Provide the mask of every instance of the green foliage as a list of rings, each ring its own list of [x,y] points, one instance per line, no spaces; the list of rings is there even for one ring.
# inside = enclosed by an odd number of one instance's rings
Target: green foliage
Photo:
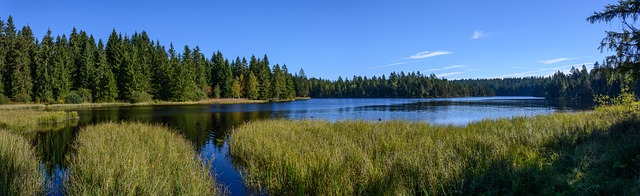
[[[64,99],[64,103],[69,104],[78,104],[83,103],[83,98],[77,92],[73,91],[70,92],[66,94]]]
[[[257,79],[253,73],[251,72],[250,71],[249,76],[245,84],[245,94],[248,99],[254,100],[258,99],[258,88]]]
[[[6,104],[10,102],[10,99],[5,96],[2,94],[0,94],[0,104]]]
[[[0,195],[39,195],[44,193],[44,178],[43,174],[40,170],[40,163],[30,142],[20,136],[12,134],[4,130],[0,130],[0,171],[2,171],[2,175],[0,178]]]
[[[640,128],[640,114],[637,109],[632,111],[616,106],[583,113],[560,113],[530,117],[517,117],[509,119],[485,120],[460,127],[399,121],[383,122],[348,121],[339,122],[274,120],[248,123],[234,131],[230,145],[231,155],[244,166],[246,174],[245,179],[250,185],[265,189],[268,194],[281,195],[449,195],[453,194],[526,195],[638,195],[640,187],[636,180],[640,177],[640,142]]]
[[[19,110],[1,111],[0,114],[0,127],[18,134],[22,135],[37,131],[46,130],[45,127],[49,127],[55,125],[62,124],[67,125],[62,122],[77,120],[78,116],[77,112],[54,111],[56,112],[17,109]]]
[[[617,4],[605,6],[604,11],[595,13],[587,18],[587,21],[591,23],[602,22],[611,24],[615,20],[620,22],[621,32],[611,31],[606,31],[606,37],[602,39],[599,49],[604,50],[613,51],[611,56],[606,57],[605,62],[606,65],[615,65],[617,70],[631,75],[634,79],[636,81],[640,79],[640,53],[637,52],[640,48],[638,44],[640,41],[640,31],[634,26],[637,21],[640,13],[640,3],[636,0],[619,0]]]
[[[140,103],[153,102],[153,98],[152,95],[148,94],[149,93],[143,92],[133,91],[131,95],[130,102],[133,103]]]
[[[88,103],[92,102],[92,95],[91,90],[84,88],[80,88],[76,90],[76,93],[82,98],[82,102],[88,102]]]
[[[613,97],[608,96],[610,95],[596,95],[594,99],[595,102],[598,103],[599,107],[614,106],[633,106],[636,101],[636,96],[634,92],[629,91],[629,88],[624,88],[621,93],[617,96]]]
[[[65,183],[65,189],[69,195],[185,195],[216,195],[220,192],[216,187],[214,179],[209,172],[209,166],[194,153],[194,149],[189,142],[173,131],[161,126],[148,125],[140,123],[108,123],[104,124],[84,127],[78,134],[75,145],[76,153],[71,157],[68,178]]]

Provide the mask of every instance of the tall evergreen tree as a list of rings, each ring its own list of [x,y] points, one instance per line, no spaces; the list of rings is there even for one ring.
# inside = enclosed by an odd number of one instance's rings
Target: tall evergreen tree
[[[154,97],[161,100],[170,100],[171,96],[170,85],[171,78],[171,74],[172,74],[168,55],[163,46],[157,40],[156,45],[155,54],[152,61],[152,71],[151,86],[152,84],[151,92]]]
[[[116,82],[115,77],[107,61],[107,56],[105,51],[103,50],[104,46],[102,40],[99,40],[98,49],[94,53],[95,72],[93,72],[95,78],[94,83],[93,94],[95,102],[113,102],[118,97],[117,86]]]
[[[227,98],[232,97],[231,87],[233,80],[233,75],[230,67],[228,61],[225,60],[221,52],[217,51],[212,57],[213,69],[212,67],[213,79],[214,83],[211,85],[220,87],[220,97]]]
[[[194,88],[195,93],[195,97],[193,97],[197,100],[200,100],[206,98],[206,91],[208,84],[207,74],[209,71],[208,64],[207,60],[201,52],[199,47],[197,46],[196,46],[193,51],[193,55],[194,71],[195,76],[194,77],[196,88]]]
[[[605,64],[615,65],[617,70],[630,73],[634,77],[633,81],[638,81],[640,78],[640,53],[638,52],[640,49],[640,31],[635,25],[639,18],[640,12],[640,3],[636,0],[619,0],[617,5],[606,5],[603,12],[596,12],[587,18],[587,22],[594,23],[599,22],[610,23],[615,20],[618,20],[622,23],[621,28],[621,32],[611,31],[606,31],[606,36],[601,42],[600,50],[605,50],[614,51],[613,55],[606,57]]]
[[[12,69],[10,61],[13,61],[12,53],[15,49],[15,46],[17,41],[16,30],[17,30],[13,22],[13,17],[9,15],[6,26],[2,30],[3,38],[3,49],[0,53],[3,53],[3,64],[0,70],[4,82],[3,87],[4,87],[3,92],[7,97],[11,97],[11,77]]]
[[[249,75],[245,83],[245,94],[248,99],[252,99],[253,100],[258,99],[258,83],[257,79],[253,73],[254,72],[249,72]]]
[[[54,58],[54,49],[55,45],[51,36],[51,30],[48,30],[43,39],[40,47],[39,58],[35,68],[34,87],[34,94],[36,102],[51,103],[55,101],[53,94],[53,89],[52,85],[53,81],[51,76],[52,72]]]
[[[68,54],[68,50],[69,46],[65,35],[56,37],[56,45],[54,48],[53,66],[52,73],[52,84],[54,98],[58,101],[61,102],[70,90],[71,86],[71,77],[68,71],[68,67],[71,65],[70,57]]]
[[[279,64],[275,64],[273,68],[273,75],[271,83],[271,91],[272,93],[271,98],[276,99],[283,99],[285,98],[286,90],[286,80],[282,71]]]
[[[26,25],[18,34],[18,40],[14,44],[13,50],[10,51],[8,63],[11,72],[10,75],[11,99],[17,102],[29,102],[32,98],[32,93],[33,83],[31,75],[31,62],[32,58],[30,56],[34,47],[34,38],[31,29]]]

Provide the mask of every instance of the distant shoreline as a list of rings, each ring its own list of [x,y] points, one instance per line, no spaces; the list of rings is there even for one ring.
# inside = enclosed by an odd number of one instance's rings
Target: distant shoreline
[[[241,98],[236,99],[232,98],[214,99],[209,99],[198,101],[179,102],[161,101],[150,102],[134,103],[119,102],[103,103],[92,103],[70,104],[43,104],[37,103],[15,104],[4,104],[0,105],[0,111],[5,110],[39,109],[59,109],[82,108],[110,107],[144,106],[167,105],[195,105],[218,104],[257,104],[273,102],[280,102],[300,100],[307,100],[312,98],[306,97],[298,97],[292,100],[253,100]]]

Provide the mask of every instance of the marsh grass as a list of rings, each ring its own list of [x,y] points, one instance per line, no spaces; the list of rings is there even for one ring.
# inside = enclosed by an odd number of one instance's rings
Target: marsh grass
[[[85,127],[79,133],[74,146],[76,153],[71,157],[69,177],[65,184],[67,193],[71,195],[213,195],[219,193],[206,163],[195,155],[194,149],[189,142],[173,131],[165,127],[136,123],[106,123],[104,124]]]
[[[279,120],[248,123],[234,131],[230,146],[230,153],[234,159],[244,165],[245,181],[251,185],[274,195],[421,195],[480,194],[504,195],[553,194],[571,194],[638,195],[640,190],[640,125],[640,117],[637,107],[620,106],[599,108],[593,112],[560,113],[530,117],[516,117],[509,119],[485,120],[460,127],[401,121],[377,122],[355,121],[332,122],[307,120],[301,121]]]
[[[73,111],[72,112],[58,111],[47,111],[25,110],[9,110],[5,111],[0,111],[0,128],[4,128],[19,134],[27,134],[38,131],[43,130],[51,130],[54,128],[59,127],[59,125],[66,126],[64,122],[76,120],[79,118],[77,112]]]
[[[44,176],[40,169],[40,164],[37,160],[35,153],[35,151],[29,142],[21,136],[10,133],[4,130],[0,130],[0,195],[38,195],[43,193]]]

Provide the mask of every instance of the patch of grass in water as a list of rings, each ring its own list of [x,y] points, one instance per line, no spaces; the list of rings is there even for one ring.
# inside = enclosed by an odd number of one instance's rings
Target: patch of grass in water
[[[29,142],[21,136],[10,133],[5,130],[0,130],[0,195],[38,195],[43,193],[44,176],[40,169],[40,163],[35,155],[35,151]]]
[[[25,110],[10,110],[8,111],[0,111],[0,127],[7,129],[19,134],[26,134],[42,130],[50,130],[60,124],[65,125],[63,122],[71,120],[71,121],[79,119],[77,112],[73,111],[69,112],[63,111],[47,111]]]
[[[103,124],[85,127],[78,134],[74,148],[77,152],[71,157],[69,177],[65,184],[67,193],[71,195],[214,195],[220,193],[209,171],[209,165],[197,157],[193,148],[189,142],[173,131],[165,127],[138,123],[107,123]]]

